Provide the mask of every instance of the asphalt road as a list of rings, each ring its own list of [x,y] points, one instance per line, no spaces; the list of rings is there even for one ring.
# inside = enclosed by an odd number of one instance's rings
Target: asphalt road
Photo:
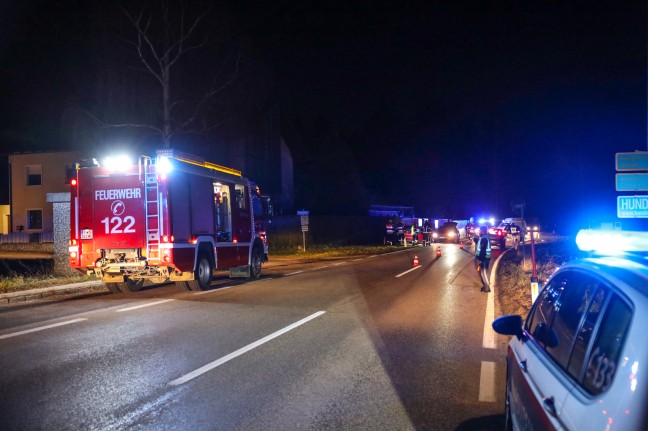
[[[216,277],[213,290],[205,292],[180,292],[172,284],[133,294],[107,294],[28,307],[13,307],[0,310],[0,424],[3,429],[118,429],[249,430],[358,429],[485,430],[502,428],[506,338],[494,334],[490,328],[494,306],[492,294],[483,294],[471,253],[453,244],[442,244],[442,257],[436,257],[435,247],[410,249],[387,255],[302,264],[276,263],[265,268],[262,279],[250,283]],[[413,257],[417,254],[420,265],[412,270]]]

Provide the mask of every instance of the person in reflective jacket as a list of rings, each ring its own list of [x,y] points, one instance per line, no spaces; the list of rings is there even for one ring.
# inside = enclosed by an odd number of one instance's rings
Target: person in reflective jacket
[[[481,289],[482,292],[490,292],[488,277],[488,270],[491,257],[491,247],[486,226],[480,226],[480,235],[476,242],[475,253],[475,257],[479,260],[478,267],[483,285]]]

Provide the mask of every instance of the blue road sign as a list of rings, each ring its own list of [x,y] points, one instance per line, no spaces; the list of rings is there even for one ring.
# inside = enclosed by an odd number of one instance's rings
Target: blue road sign
[[[648,152],[642,151],[633,152],[616,153],[615,162],[617,171],[633,171],[648,170]]]
[[[648,191],[648,173],[620,173],[616,175],[616,191]]]
[[[620,218],[648,218],[648,196],[617,196],[617,216]]]

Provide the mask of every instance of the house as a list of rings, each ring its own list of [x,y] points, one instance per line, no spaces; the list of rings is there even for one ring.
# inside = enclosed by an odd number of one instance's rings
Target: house
[[[18,153],[9,155],[10,186],[9,215],[9,232],[38,233],[53,233],[53,211],[52,204],[47,202],[47,193],[70,193],[69,181],[74,173],[74,163],[79,160],[80,153],[72,151],[64,152],[50,152]]]

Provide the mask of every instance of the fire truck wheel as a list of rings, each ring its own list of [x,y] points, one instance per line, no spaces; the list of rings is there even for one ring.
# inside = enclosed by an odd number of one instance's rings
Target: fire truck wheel
[[[120,282],[122,291],[127,292],[136,292],[140,291],[143,287],[144,283],[144,279],[136,280],[126,279],[125,283],[121,283]]]
[[[207,258],[204,254],[200,254],[198,258],[196,269],[194,272],[194,280],[187,281],[187,285],[189,286],[190,290],[197,291],[207,290],[211,287],[212,271],[211,264]]]
[[[253,279],[257,279],[260,277],[262,269],[262,256],[261,251],[259,247],[255,247],[252,253],[250,269],[250,277]]]
[[[120,293],[121,291],[120,287],[119,286],[120,283],[104,283],[110,292],[115,293]]]

